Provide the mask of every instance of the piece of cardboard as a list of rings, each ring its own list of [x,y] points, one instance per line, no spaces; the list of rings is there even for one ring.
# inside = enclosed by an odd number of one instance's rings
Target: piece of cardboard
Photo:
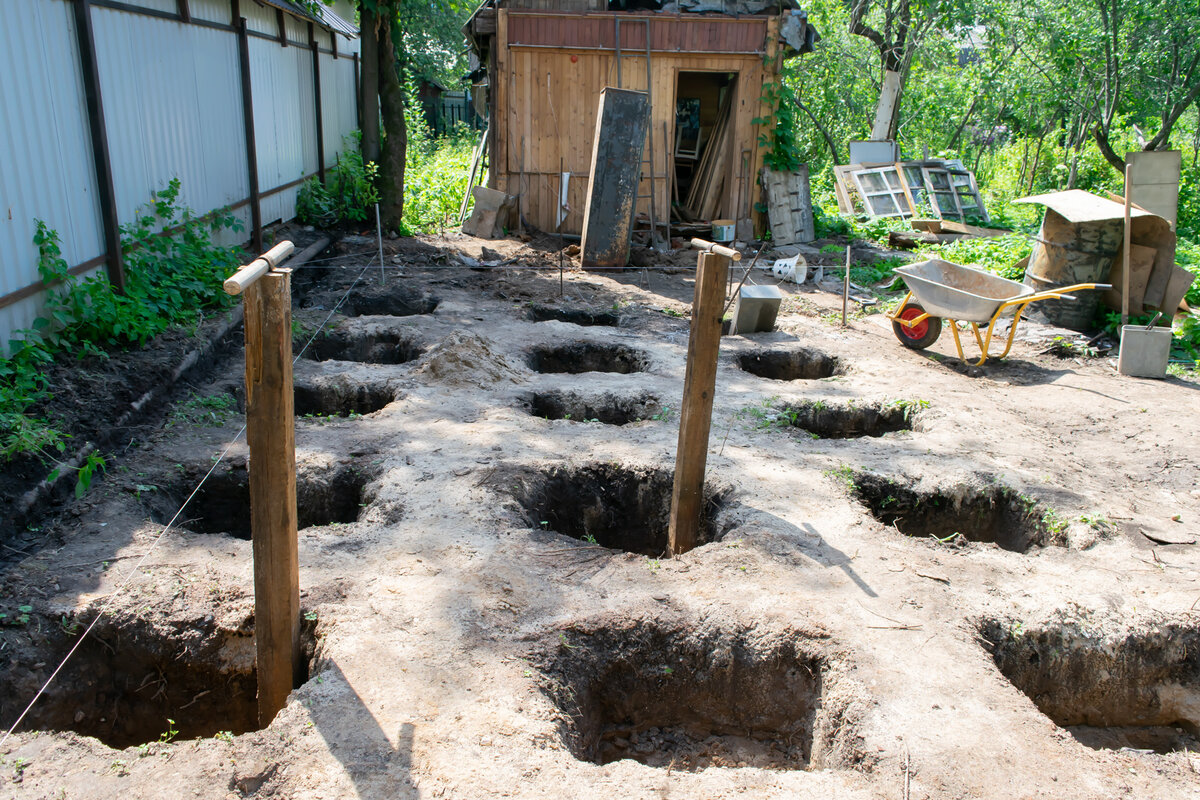
[[[1157,307],[1167,316],[1173,316],[1183,305],[1184,297],[1196,278],[1190,271],[1178,266],[1174,266],[1164,292],[1163,302]]]
[[[1144,295],[1157,255],[1157,249],[1131,244],[1131,259],[1133,267],[1130,274],[1129,297],[1129,314],[1143,314]],[[1124,255],[1122,250],[1113,261],[1108,281],[1114,287],[1102,295],[1102,301],[1110,308],[1117,311],[1122,310],[1122,300],[1121,295],[1124,278]]]

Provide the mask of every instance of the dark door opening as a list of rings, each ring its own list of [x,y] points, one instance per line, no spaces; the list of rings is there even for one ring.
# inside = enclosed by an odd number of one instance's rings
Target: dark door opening
[[[672,198],[672,209],[679,219],[686,222],[710,220],[717,214],[728,173],[730,155],[733,149],[732,105],[737,73],[711,72],[678,72],[676,91],[676,114]]]

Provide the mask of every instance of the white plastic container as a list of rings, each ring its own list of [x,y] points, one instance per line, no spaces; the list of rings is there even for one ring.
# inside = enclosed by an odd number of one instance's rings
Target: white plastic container
[[[1118,365],[1118,372],[1127,376],[1149,378],[1165,378],[1172,337],[1171,327],[1156,327],[1148,329],[1143,325],[1126,325],[1122,327]]]
[[[712,240],[719,243],[727,243],[732,241],[735,236],[735,220],[730,220],[723,219],[712,221]]]

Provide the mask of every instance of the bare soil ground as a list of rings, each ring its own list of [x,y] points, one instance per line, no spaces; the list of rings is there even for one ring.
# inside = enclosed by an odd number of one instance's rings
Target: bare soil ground
[[[1030,324],[1008,359],[973,370],[959,366],[948,334],[924,354],[902,349],[882,315],[856,316],[842,329],[837,294],[789,284],[776,332],[723,338],[710,449],[702,546],[675,560],[663,557],[692,294],[691,253],[644,273],[583,274],[569,258],[560,288],[554,244],[447,237],[388,242],[386,281],[352,254],[296,295],[297,351],[320,329],[295,366],[301,575],[308,676],[270,726],[256,731],[247,463],[240,413],[214,427],[168,421],[134,446],[3,574],[0,597],[0,724],[9,725],[74,644],[80,647],[3,749],[1,797],[628,798],[1200,798],[1200,493],[1193,433],[1200,419],[1196,382],[1122,378],[1107,358],[1060,358],[1044,351],[1053,332]],[[230,357],[201,394],[240,396],[241,362]],[[227,454],[166,534],[163,529],[222,452]],[[455,253],[502,266],[468,269]]]

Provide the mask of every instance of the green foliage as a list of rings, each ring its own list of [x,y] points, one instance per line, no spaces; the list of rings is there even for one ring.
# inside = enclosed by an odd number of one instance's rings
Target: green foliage
[[[1032,249],[1032,239],[1022,234],[1011,234],[1006,236],[986,238],[967,238],[944,244],[925,247],[918,250],[918,256],[924,258],[938,258],[965,265],[977,266],[1011,280],[1023,280],[1025,270],[1014,266],[1030,254]]]
[[[415,147],[410,139],[405,177],[404,227],[408,233],[437,232],[456,223],[463,196],[466,192],[477,135],[461,127],[449,136],[438,140],[429,139],[421,140]]]
[[[764,83],[761,99],[773,111],[768,118],[755,118],[752,122],[760,126],[759,144],[767,148],[764,158],[764,163],[767,168],[778,171],[792,171],[798,168],[803,162],[797,142],[797,133],[799,125],[798,110],[792,99],[791,91],[781,79],[777,82]]]
[[[57,359],[107,356],[112,351],[140,346],[172,325],[194,325],[201,313],[226,308],[233,301],[222,289],[222,280],[244,260],[240,249],[217,246],[211,239],[215,232],[241,229],[241,222],[224,210],[199,219],[179,203],[180,181],[174,180],[121,231],[126,277],[126,294],[117,296],[102,273],[82,280],[69,274],[58,233],[38,219],[34,239],[39,251],[38,272],[48,287],[43,314],[9,343],[9,356],[0,358],[0,464],[25,455],[55,466],[50,475],[53,480],[66,465],[59,463],[68,438],[43,411],[51,402],[44,371]],[[77,470],[76,495],[86,492],[96,474],[105,468],[104,456],[93,452]],[[160,230],[172,230],[171,236],[157,236]]]
[[[231,393],[202,396],[192,393],[187,401],[178,405],[171,413],[167,425],[171,427],[178,424],[187,424],[211,427],[220,427],[237,414],[237,400]]]
[[[297,196],[296,217],[303,223],[325,228],[352,222],[359,223],[373,219],[373,206],[380,199],[375,186],[378,174],[377,164],[364,161],[358,146],[361,135],[356,132],[343,140],[343,150],[333,168],[327,172],[324,184],[315,176],[304,183]]]

